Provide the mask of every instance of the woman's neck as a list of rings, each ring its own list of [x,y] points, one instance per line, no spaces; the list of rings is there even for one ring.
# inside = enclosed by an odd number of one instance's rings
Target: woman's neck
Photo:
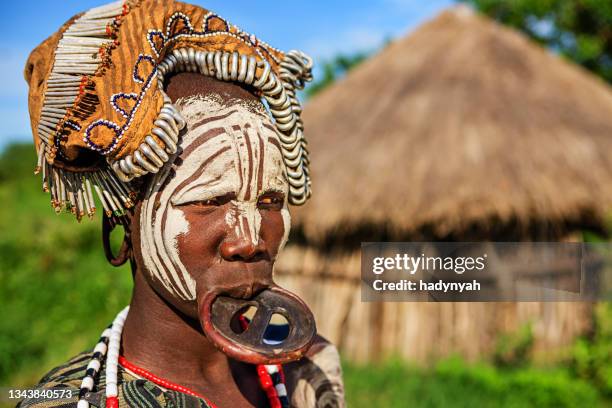
[[[122,355],[130,362],[164,379],[189,388],[205,396],[220,406],[230,403],[239,406],[254,406],[260,399],[261,391],[257,385],[257,377],[254,367],[231,361],[222,353],[217,350],[201,331],[197,323],[190,323],[188,319],[177,312],[158,295],[145,280],[140,273],[136,272],[134,291],[122,337]]]

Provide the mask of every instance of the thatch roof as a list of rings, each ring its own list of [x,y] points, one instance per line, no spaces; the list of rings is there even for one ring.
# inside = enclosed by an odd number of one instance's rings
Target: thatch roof
[[[565,61],[516,32],[460,6],[447,10],[406,37],[393,43],[352,71],[343,79],[311,99],[303,114],[312,162],[313,196],[305,206],[293,211],[295,224],[308,240],[321,243],[325,238],[353,236],[356,241],[376,237],[371,233],[384,230],[383,238],[398,238],[420,233],[426,237],[471,237],[470,231],[507,231],[507,227],[528,230],[551,227],[562,231],[599,225],[600,218],[612,203],[612,92],[609,86],[581,68]]]

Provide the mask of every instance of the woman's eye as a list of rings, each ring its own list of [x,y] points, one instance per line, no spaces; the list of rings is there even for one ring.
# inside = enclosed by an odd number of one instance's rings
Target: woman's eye
[[[227,195],[219,196],[205,200],[193,201],[188,204],[190,205],[200,207],[216,207],[221,206],[229,202],[235,198],[235,194],[225,194]]]
[[[258,203],[258,208],[263,209],[271,209],[280,210],[283,205],[283,198],[277,195],[270,195],[268,196],[263,196],[259,198]]]
[[[198,208],[208,208],[217,207],[221,204],[215,199],[211,199],[207,200],[193,201],[183,204],[185,206],[186,206]]]
[[[193,203],[193,205],[200,206],[216,206],[220,205],[218,200],[216,199],[208,199],[210,200],[198,201]]]

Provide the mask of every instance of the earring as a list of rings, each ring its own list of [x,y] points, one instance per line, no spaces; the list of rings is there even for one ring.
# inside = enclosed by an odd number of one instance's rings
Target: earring
[[[121,266],[130,258],[131,252],[131,244],[129,228],[127,222],[121,222],[124,229],[124,237],[118,254],[115,256],[112,251],[110,241],[110,235],[117,225],[117,222],[113,218],[103,215],[102,220],[102,238],[105,255],[109,263],[114,266]]]

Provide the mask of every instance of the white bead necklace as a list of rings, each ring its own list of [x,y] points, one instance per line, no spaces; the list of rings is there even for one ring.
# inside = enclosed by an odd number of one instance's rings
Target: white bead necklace
[[[121,335],[126,318],[129,311],[129,305],[120,311],[110,327],[104,330],[98,343],[95,347],[93,356],[87,367],[86,374],[82,381],[79,393],[79,400],[76,408],[90,408],[89,402],[85,399],[85,395],[93,389],[95,378],[100,368],[102,360],[106,354],[106,408],[116,408],[118,405],[118,393],[117,382],[118,362],[121,340]]]

